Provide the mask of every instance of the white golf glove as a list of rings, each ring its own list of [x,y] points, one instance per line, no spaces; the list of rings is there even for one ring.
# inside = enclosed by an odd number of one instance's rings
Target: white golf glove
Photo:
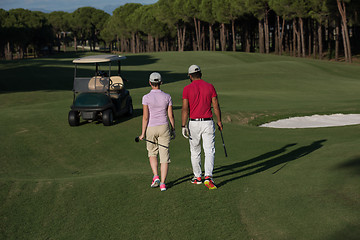
[[[184,138],[188,139],[189,137],[189,133],[190,135],[189,130],[187,126],[183,127],[182,128],[182,134],[184,137]]]

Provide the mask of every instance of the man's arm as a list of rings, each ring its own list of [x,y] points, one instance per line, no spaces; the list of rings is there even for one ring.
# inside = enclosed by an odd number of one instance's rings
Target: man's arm
[[[182,127],[185,126],[186,126],[189,115],[189,100],[187,99],[183,99],[182,110]]]
[[[212,100],[212,104],[214,111],[214,113],[217,119],[217,124],[219,128],[220,131],[224,130],[223,129],[222,121],[221,116],[221,111],[218,101],[217,97],[213,97]]]

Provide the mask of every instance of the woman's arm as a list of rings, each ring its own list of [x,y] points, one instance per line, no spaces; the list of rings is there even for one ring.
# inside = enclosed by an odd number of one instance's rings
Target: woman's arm
[[[143,111],[142,128],[142,133],[140,137],[139,135],[139,139],[142,140],[144,137],[145,139],[146,130],[148,125],[149,117],[149,110],[147,105],[143,105]]]
[[[168,116],[171,126],[172,130],[175,130],[175,120],[172,106],[173,105],[169,105],[168,108]]]

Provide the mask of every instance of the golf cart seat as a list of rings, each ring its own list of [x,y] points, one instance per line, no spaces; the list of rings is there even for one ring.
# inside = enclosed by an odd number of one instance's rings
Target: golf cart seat
[[[90,91],[102,92],[106,92],[108,90],[109,82],[109,78],[105,77],[95,76],[91,78],[88,84],[88,87]]]
[[[119,76],[111,76],[110,79],[112,82],[112,86],[111,84],[110,89],[111,93],[113,91],[118,91],[122,90],[124,86],[124,82],[122,78]]]
[[[110,97],[115,99],[119,99],[121,95],[121,90],[123,90],[124,89],[123,80],[120,76],[111,76],[110,79],[111,79],[110,92]]]

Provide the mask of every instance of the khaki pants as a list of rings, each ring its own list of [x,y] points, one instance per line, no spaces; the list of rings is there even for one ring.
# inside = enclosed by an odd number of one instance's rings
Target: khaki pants
[[[168,124],[167,124],[165,125],[164,125],[148,127],[146,133],[146,139],[154,142],[165,146],[169,146],[170,142],[170,133]],[[160,159],[160,163],[170,163],[169,149],[165,148],[153,143],[147,142],[147,146],[148,154],[149,157],[153,156],[157,156],[159,154]]]

